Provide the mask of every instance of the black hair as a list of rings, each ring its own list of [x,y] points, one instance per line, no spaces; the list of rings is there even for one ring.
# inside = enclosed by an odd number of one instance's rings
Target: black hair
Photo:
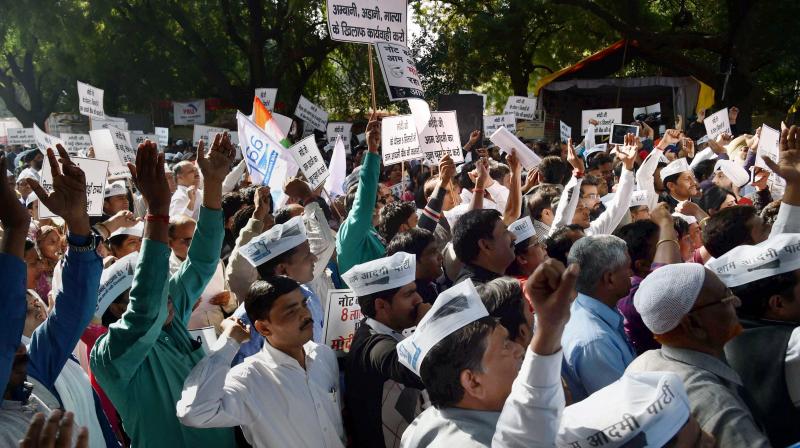
[[[391,256],[398,252],[404,252],[416,255],[417,259],[428,246],[436,241],[433,233],[426,229],[415,227],[406,231],[398,233],[394,236],[386,247],[386,256]]]
[[[588,174],[586,174],[582,182],[581,186],[587,185],[590,186],[598,186],[602,183],[600,182],[605,182],[605,180],[602,180],[596,176]]]
[[[600,152],[602,153],[595,153],[591,154],[587,161],[587,167],[586,171],[590,171],[595,170],[600,168],[600,166],[609,163],[613,163],[613,159],[608,154]]]
[[[228,219],[235,215],[236,212],[241,208],[243,204],[243,200],[241,195],[237,192],[230,192],[225,194],[222,198],[221,204],[223,213],[224,220],[226,223]]]
[[[438,409],[455,406],[463,397],[464,393],[460,378],[462,371],[467,370],[482,372],[482,359],[487,347],[489,337],[497,325],[496,319],[487,316],[463,326],[434,345],[420,365],[420,377],[425,386],[432,404]]]
[[[775,295],[779,295],[788,300],[794,300],[793,290],[797,283],[797,276],[794,270],[784,273],[768,277],[735,287],[730,288],[741,300],[741,305],[737,310],[737,314],[745,318],[756,319],[762,319],[769,308],[769,298]]]
[[[681,172],[670,175],[665,178],[664,177],[662,184],[665,190],[669,193],[671,193],[671,191],[669,187],[668,188],[668,183],[677,183],[678,179],[682,172]]]
[[[242,230],[253,216],[255,209],[254,205],[246,205],[235,213],[233,216],[233,220],[232,227],[231,231],[235,239],[238,238]]]
[[[497,210],[491,209],[479,209],[475,210],[470,210],[458,218],[452,229],[452,241],[454,250],[457,257],[464,263],[468,263],[474,260],[478,255],[480,251],[479,241],[482,239],[493,239],[493,234],[494,228],[498,220],[502,220],[502,216]]]
[[[105,240],[107,247],[111,250],[115,250],[121,247],[125,242],[130,235],[126,234],[119,234],[110,237]]]
[[[394,288],[388,290],[380,291],[367,295],[357,297],[358,302],[361,309],[362,314],[370,318],[375,318],[376,316],[375,301],[380,298],[391,303],[392,299],[401,288]]]
[[[475,162],[467,162],[461,166],[461,171],[456,175],[456,179],[458,183],[461,188],[471,189],[475,188],[475,184],[469,176],[469,172],[473,171],[475,168]]]
[[[256,268],[259,274],[260,278],[264,279],[278,275],[275,270],[279,264],[286,262],[297,252],[299,245],[286,251],[263,263]]]
[[[527,204],[530,215],[532,219],[541,220],[542,212],[546,209],[554,209],[553,202],[559,198],[562,192],[562,188],[558,185],[546,184],[541,184],[536,187],[530,195],[528,195]]]
[[[712,177],[717,160],[713,159],[711,160],[704,160],[696,164],[697,165],[691,169],[693,173],[698,182],[701,182]]]
[[[777,200],[769,203],[761,210],[760,215],[766,224],[772,226],[776,219],[781,206],[781,200]]]
[[[358,193],[359,183],[358,183],[351,186],[348,190],[345,196],[345,209],[348,214],[353,206]],[[377,190],[376,195],[377,197]]]
[[[109,305],[101,317],[101,323],[104,327],[108,328],[112,324],[120,319],[120,317],[114,315]],[[112,304],[118,304],[122,301],[129,298],[130,288],[129,288],[124,291],[112,301]]]
[[[500,323],[506,328],[509,334],[509,339],[514,340],[519,336],[519,327],[526,324],[524,313],[524,307],[528,306],[528,301],[524,298],[522,289],[519,281],[510,277],[500,277],[477,287],[479,295],[490,316],[498,318]]]
[[[688,223],[682,218],[673,216],[673,227],[678,235],[679,239],[682,238],[688,234],[690,229]]]
[[[736,196],[731,191],[720,187],[716,185],[712,185],[703,193],[702,197],[698,200],[698,204],[706,213],[711,214],[711,210],[718,212],[721,206],[725,201],[728,195]]]
[[[702,234],[702,238],[706,249],[713,257],[718,258],[739,245],[753,244],[751,233],[751,229],[747,224],[752,218],[757,216],[756,209],[751,206],[734,206],[721,210],[708,220]]]
[[[272,307],[277,300],[282,296],[300,288],[299,284],[291,278],[283,276],[275,276],[254,282],[251,286],[244,300],[244,306],[248,317],[253,324],[258,320],[268,319]]]
[[[545,243],[547,252],[549,257],[561,261],[564,265],[568,265],[567,257],[574,242],[569,236],[570,231],[579,231],[583,232],[584,229],[579,225],[575,224],[570,224],[560,228],[548,238]]]
[[[569,180],[571,175],[572,169],[570,165],[558,156],[548,156],[542,159],[538,167],[538,171],[542,178],[542,183],[565,185]]]
[[[659,233],[659,226],[650,220],[640,220],[625,225],[616,230],[613,235],[619,237],[625,241],[631,261],[631,266],[635,268],[635,262],[639,260],[647,260],[652,250],[650,243],[651,238]]]
[[[255,194],[260,186],[256,185],[253,185],[246,187],[239,192],[242,199],[244,203],[251,205],[255,205]]]
[[[502,181],[503,177],[511,173],[510,169],[507,165],[502,163],[499,163],[490,168],[489,171],[490,177],[498,183]]]
[[[277,210],[274,216],[274,220],[275,224],[283,224],[287,222],[295,216],[291,213],[293,208],[291,205],[286,205]]]
[[[396,201],[386,205],[381,209],[378,226],[378,231],[385,241],[390,241],[397,233],[401,225],[407,222],[416,212],[416,207],[414,203],[410,201]]]

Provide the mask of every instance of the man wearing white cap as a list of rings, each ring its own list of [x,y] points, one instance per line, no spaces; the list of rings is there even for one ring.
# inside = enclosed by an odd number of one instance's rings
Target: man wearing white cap
[[[707,266],[739,297],[743,305],[736,310],[745,328],[744,332],[725,346],[726,357],[731,366],[739,373],[745,386],[752,392],[754,405],[751,410],[764,422],[767,435],[774,446],[787,446],[800,440],[800,381],[800,291],[798,287],[798,274],[800,267],[800,234],[782,234],[770,238],[761,244],[740,246],[709,262]]]
[[[144,222],[139,222],[131,227],[121,227],[112,233],[105,241],[112,255],[118,259],[124,257],[129,254],[140,250],[144,231]]]
[[[538,221],[533,221],[530,216],[526,216],[508,225],[508,230],[515,235],[515,259],[507,269],[506,273],[521,280],[528,278],[542,262],[548,258],[544,242],[549,231],[549,227]]]
[[[724,360],[724,345],[743,331],[734,311],[740,301],[714,273],[695,263],[680,263],[664,266],[654,271],[643,280],[634,298],[634,304],[646,325],[662,345],[661,349],[648,351],[638,357],[628,368],[629,372],[669,371],[677,374],[684,382],[693,413],[703,430],[713,435],[722,447],[765,447],[771,445],[760,429],[748,407],[751,400],[739,376]]]
[[[699,186],[685,158],[681,158],[672,162],[661,170],[660,174],[665,190],[661,197],[661,201],[666,202],[673,208],[677,206],[679,202],[690,200],[701,195]]]
[[[354,446],[373,447],[395,447],[405,429],[422,410],[423,399],[421,391],[424,387],[417,375],[402,364],[395,349],[398,343],[404,339],[403,330],[417,325],[432,306],[423,302],[416,290],[415,277],[416,265],[415,256],[404,252],[398,252],[393,255],[354,266],[343,275],[343,280],[353,289],[365,318],[359,323],[351,344],[346,363],[345,403],[352,421],[351,427]]]
[[[629,209],[631,216],[631,221],[634,222],[642,220],[649,220],[651,215],[650,202],[650,195],[647,190],[637,190],[632,193]]]
[[[127,193],[127,189],[123,180],[120,180],[110,183],[105,187],[103,206],[103,213],[109,217],[113,216],[120,211],[129,210],[129,203]]]

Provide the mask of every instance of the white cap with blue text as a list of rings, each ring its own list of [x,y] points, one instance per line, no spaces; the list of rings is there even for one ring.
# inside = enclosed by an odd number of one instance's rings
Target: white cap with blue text
[[[301,244],[307,239],[304,224],[301,216],[297,216],[282,224],[277,224],[267,231],[256,237],[247,244],[243,246],[239,249],[241,255],[256,267]]]
[[[343,274],[342,278],[358,297],[366,296],[377,292],[400,288],[414,282],[416,270],[416,256],[405,252],[397,252],[391,256],[381,258],[357,265]]]

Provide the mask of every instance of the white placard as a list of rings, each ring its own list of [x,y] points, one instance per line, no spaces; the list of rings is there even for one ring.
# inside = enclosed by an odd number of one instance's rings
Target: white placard
[[[731,134],[728,109],[725,108],[705,118],[704,123],[709,139],[715,139],[720,135],[726,133]]]
[[[85,173],[87,202],[87,211],[89,216],[101,216],[103,212],[103,204],[106,179],[109,162],[102,160],[74,157],[69,158]],[[53,191],[53,178],[48,158],[45,156],[41,176],[41,186],[49,193]],[[39,218],[46,218],[56,216],[39,200]]]
[[[533,120],[535,116],[536,104],[536,98],[531,98],[520,96],[510,96],[508,99],[503,112],[505,114],[512,114],[517,118],[523,120]]]
[[[327,300],[327,308],[325,314],[325,319],[323,329],[324,341],[326,345],[336,352],[338,356],[342,356],[348,352],[354,335],[363,317],[356,297],[352,290],[348,289],[334,289],[328,291]]]
[[[516,132],[516,117],[512,114],[505,114],[501,115],[494,115],[484,116],[484,136],[492,135],[495,131],[501,127],[504,127],[511,132]]]
[[[289,135],[293,121],[292,117],[288,117],[278,113],[272,112],[272,116],[276,123],[278,128],[281,132],[283,136]]]
[[[461,94],[472,94],[481,96],[483,101],[483,109],[485,110],[486,106],[486,103],[488,95],[479,92],[468,90],[459,90],[458,93]]]
[[[656,113],[660,113],[661,111],[660,103],[656,103],[650,106],[634,108],[633,111],[633,115],[634,121],[638,115],[644,114],[648,115]]]
[[[108,171],[109,178],[113,179],[125,177],[130,177],[130,173],[125,162],[135,163],[136,152],[130,144],[128,132],[114,129],[101,129],[90,131],[90,135],[95,154],[95,158],[99,160],[104,160],[109,162]]]
[[[765,124],[762,124],[759,139],[755,164],[755,166],[767,169],[769,169],[761,157],[767,157],[778,164],[779,160],[779,149],[780,131],[772,128]]]
[[[82,151],[84,155],[91,145],[91,140],[89,134],[61,133],[61,138],[66,143],[65,147],[69,150],[76,151]]]
[[[216,329],[212,326],[198,329],[188,330],[190,337],[200,343],[203,349],[206,354],[211,354],[211,347],[213,347],[217,340]]]
[[[617,108],[614,109],[583,110],[581,113],[581,135],[586,135],[588,128],[590,119],[597,120],[598,123],[595,127],[595,135],[610,135],[612,126],[614,124],[622,124],[622,108]]]
[[[77,87],[79,99],[79,113],[94,119],[104,119],[105,117],[103,102],[104,92],[103,90],[77,80]]]
[[[129,135],[131,144],[134,149],[138,150],[138,145],[144,143],[146,139],[152,142],[157,143],[157,136],[154,134],[147,134],[141,131],[130,131]]]
[[[173,102],[174,124],[178,125],[205,124],[205,100],[193,100],[195,101],[183,102]]]
[[[383,41],[406,45],[408,37],[407,32],[407,0],[327,0],[327,14],[329,35],[332,40],[365,43],[373,43]]]
[[[514,152],[523,167],[530,170],[538,166],[542,159],[537,155],[526,145],[513,134],[504,127],[500,127],[488,138],[504,152],[508,154]]]
[[[328,143],[333,144],[335,143],[337,136],[341,136],[341,138],[347,153],[351,153],[351,135],[352,123],[340,122],[332,122],[327,124],[327,137]]]
[[[312,190],[314,190],[325,181],[330,174],[317,146],[315,138],[313,135],[302,140],[288,149],[288,150],[295,159]]]
[[[207,145],[209,142],[209,135],[214,135],[221,132],[228,131],[228,129],[219,127],[215,127],[202,125],[194,125],[193,132],[193,145],[196,147],[202,139]]]
[[[318,129],[322,131],[326,131],[326,126],[328,119],[328,113],[321,107],[313,103],[301,95],[294,114],[300,119],[311,125],[314,129]]]
[[[384,81],[390,101],[396,101],[411,98],[417,98],[424,99],[424,93],[411,52],[405,47],[401,45],[386,43],[377,43],[375,44]]]
[[[560,121],[560,137],[561,143],[567,144],[569,138],[571,138],[571,127],[567,125],[562,121]]]
[[[455,111],[450,111],[446,112],[432,112],[427,125],[422,132],[418,134],[420,147],[427,160],[432,163],[437,164],[442,156],[449,154],[456,164],[463,162],[463,156],[456,113]]]
[[[272,111],[274,107],[278,89],[276,88],[255,88],[255,96],[259,98],[268,110]]]
[[[165,127],[155,127],[155,133],[158,142],[158,146],[162,149],[168,147],[169,132],[169,128]]]
[[[413,116],[409,115],[398,116],[384,117],[382,121],[381,138],[383,165],[387,166],[405,161],[425,158],[420,147],[414,121]]]
[[[52,148],[57,155],[56,145],[61,144],[66,150],[67,146],[63,140],[48,134],[43,131],[34,123],[33,128],[35,141],[38,148],[42,153],[46,155],[46,148]]]
[[[8,144],[11,145],[35,145],[35,139],[34,132],[33,128],[7,128]]]
[[[107,129],[116,128],[124,131],[128,131],[128,123],[124,118],[112,117],[107,116],[103,119],[90,119],[90,130]]]

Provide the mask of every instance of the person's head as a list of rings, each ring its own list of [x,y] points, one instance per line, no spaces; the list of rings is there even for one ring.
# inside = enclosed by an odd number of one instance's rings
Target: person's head
[[[520,282],[514,278],[506,277],[500,277],[477,287],[480,297],[490,316],[498,319],[508,332],[508,338],[517,343],[522,347],[526,347],[530,344],[533,334],[534,317],[533,310],[528,301],[524,296]]]
[[[342,279],[350,286],[357,298],[363,314],[380,322],[397,331],[412,327],[418,322],[418,308],[422,301],[421,296],[417,293],[415,280],[416,268],[415,255],[403,252],[398,252],[393,255],[357,265],[342,275]]]
[[[111,254],[116,258],[121,258],[131,253],[140,251],[142,240],[141,236],[123,233],[110,237],[106,242]]]
[[[42,152],[40,151],[35,151],[33,157],[30,161],[29,166],[33,168],[38,171],[42,171],[44,157]]]
[[[698,182],[702,182],[709,179],[713,177],[714,173],[714,167],[716,163],[715,158],[710,160],[704,160],[700,162],[694,167],[692,169],[695,178]]]
[[[26,239],[24,249],[24,259],[26,266],[26,276],[28,284],[35,283],[39,276],[46,268],[46,264],[42,258],[41,255],[34,242]]]
[[[622,239],[626,244],[627,250],[631,260],[631,267],[634,273],[640,277],[645,277],[651,272],[653,260],[655,256],[656,248],[659,238],[659,226],[650,220],[641,220],[622,226],[614,232],[614,235]]]
[[[502,163],[498,163],[490,168],[490,177],[501,185],[505,186],[507,189],[509,186],[511,173],[510,168],[506,165]]]
[[[772,226],[777,218],[777,216],[781,206],[781,200],[775,200],[766,205],[761,211],[760,215],[764,221],[765,225],[771,229]]]
[[[572,245],[567,260],[569,264],[576,264],[581,268],[576,283],[576,290],[612,306],[620,299],[629,293],[631,284],[630,278],[633,273],[631,269],[631,261],[625,241],[618,237],[611,235],[595,235],[581,238]]]
[[[503,222],[502,217],[498,211],[491,209],[481,209],[477,210],[471,210],[459,217],[453,228],[453,246],[456,254],[461,261],[477,265],[494,272],[502,275],[514,259],[514,237]]]
[[[275,214],[274,219],[275,224],[283,224],[287,222],[291,219],[297,216],[301,216],[303,214],[304,210],[303,206],[296,204],[290,204],[284,206],[277,210]]]
[[[506,271],[507,275],[519,277],[528,277],[542,262],[548,258],[545,241],[549,228],[536,221],[531,220],[530,217],[524,217],[512,223],[508,226],[509,230],[515,235],[515,259]]]
[[[115,322],[119,320],[128,307],[129,303],[129,298],[130,288],[129,288],[112,301],[112,302],[104,312],[101,318],[101,322],[103,326],[108,327]]]
[[[188,255],[189,248],[191,244],[196,226],[196,222],[192,219],[184,215],[179,215],[171,219],[168,227],[169,245],[173,253],[181,260],[185,260]]]
[[[396,234],[389,243],[386,248],[386,256],[391,256],[399,252],[403,252],[414,254],[416,258],[416,270],[415,279],[420,280],[435,281],[442,273],[442,264],[443,258],[441,250],[433,234],[428,230],[416,227],[414,227]]]
[[[547,238],[545,242],[548,257],[558,260],[565,265],[567,264],[567,258],[571,248],[575,241],[585,236],[584,229],[581,225],[571,224],[560,228]]]
[[[714,273],[697,263],[678,263],[664,266],[654,271],[642,281],[634,297],[634,305],[641,315],[644,323],[662,345],[695,350],[722,357],[724,345],[743,330],[738,320],[735,309],[740,303],[738,298]]]
[[[281,349],[300,348],[313,337],[313,320],[307,305],[307,300],[302,293],[299,283],[285,276],[276,276],[254,282],[251,286],[245,298],[244,304],[246,313],[256,331],[267,339],[272,346]]]
[[[643,220],[650,220],[651,217],[649,207],[646,205],[639,205],[630,207],[629,211],[631,216],[631,221],[635,222]]]
[[[247,224],[254,214],[255,208],[253,205],[245,205],[234,214],[232,218],[231,232],[232,232],[234,238],[238,238],[242,230]]]
[[[107,186],[104,193],[103,212],[107,215],[112,216],[120,211],[129,210],[128,192],[124,181],[116,181]]]
[[[386,242],[390,241],[398,232],[402,232],[410,229],[416,227],[418,219],[416,212],[416,207],[414,203],[410,201],[397,201],[386,205],[381,209],[378,227],[378,231]]]
[[[224,224],[225,229],[230,231],[233,226],[233,218],[237,211],[243,207],[244,203],[241,195],[237,192],[229,192],[224,195],[222,199],[222,205]]]
[[[699,186],[692,172],[690,171],[681,171],[683,172],[676,173],[664,178],[663,183],[665,189],[672,197],[680,201],[687,200],[700,195],[700,191]]]
[[[528,195],[527,204],[531,218],[550,226],[554,220],[555,212],[552,203],[559,198],[561,194],[561,188],[555,185],[546,184],[536,186],[531,194]]]
[[[587,169],[587,173],[600,178],[604,180],[607,187],[613,182],[613,159],[608,154],[600,153],[589,158]]]
[[[466,325],[455,331],[440,341],[427,353],[420,366],[420,376],[432,403],[438,409],[452,407],[491,411],[500,411],[511,391],[511,386],[519,370],[524,352],[521,346],[509,339],[507,330],[492,317],[484,317]]]
[[[27,178],[19,178],[16,183],[16,190],[23,199],[27,197],[34,190],[30,187],[28,183]]]
[[[448,211],[460,204],[461,200],[459,195],[461,191],[454,191],[455,194],[445,194],[442,203],[442,211]],[[423,187],[424,191],[425,200],[426,204],[430,199],[436,187],[439,183],[440,179],[438,175],[432,176],[426,180]],[[450,183],[452,184],[445,187],[450,191],[457,187],[455,183]]]
[[[194,163],[184,160],[176,164],[173,169],[177,185],[186,187],[200,184],[199,183],[200,177],[199,171]]]
[[[383,181],[390,185],[394,185],[401,182],[402,178],[402,164],[394,164],[383,169]]]
[[[314,266],[318,259],[311,251],[308,241],[304,241],[296,246],[280,254],[260,265],[257,268],[260,278],[268,278],[274,276],[286,276],[300,283],[308,283],[314,279]]]
[[[586,175],[581,185],[580,190],[581,195],[580,198],[581,205],[593,212],[595,210],[600,207],[600,197],[604,196],[600,191],[602,182],[602,179],[591,175]]]
[[[42,257],[46,260],[53,262],[58,261],[63,251],[62,239],[61,234],[57,227],[51,226],[42,226],[37,233],[36,242],[37,246]]]
[[[738,245],[753,245],[764,241],[768,236],[769,231],[763,220],[757,213],[755,208],[751,206],[733,206],[721,210],[708,220],[702,232],[702,239],[705,247],[711,256],[718,258]]]
[[[538,166],[538,170],[541,182],[547,184],[553,184],[566,185],[571,175],[572,169],[570,165],[558,156],[549,156],[543,158]]]
[[[165,163],[164,167],[165,175],[171,194],[175,192],[177,188],[176,176],[173,170],[169,165]]]
[[[705,190],[702,196],[698,202],[698,205],[710,216],[714,215],[724,208],[728,208],[737,205],[736,196],[729,190],[715,185],[713,185]]]
[[[30,337],[35,329],[45,321],[47,317],[47,306],[38,295],[29,290],[26,294],[27,305],[26,310],[26,316],[22,335]]]
[[[741,306],[737,311],[741,317],[752,319],[763,319],[793,322],[800,322],[800,271],[790,271],[767,277],[746,284],[731,288],[734,294],[740,298]]]

